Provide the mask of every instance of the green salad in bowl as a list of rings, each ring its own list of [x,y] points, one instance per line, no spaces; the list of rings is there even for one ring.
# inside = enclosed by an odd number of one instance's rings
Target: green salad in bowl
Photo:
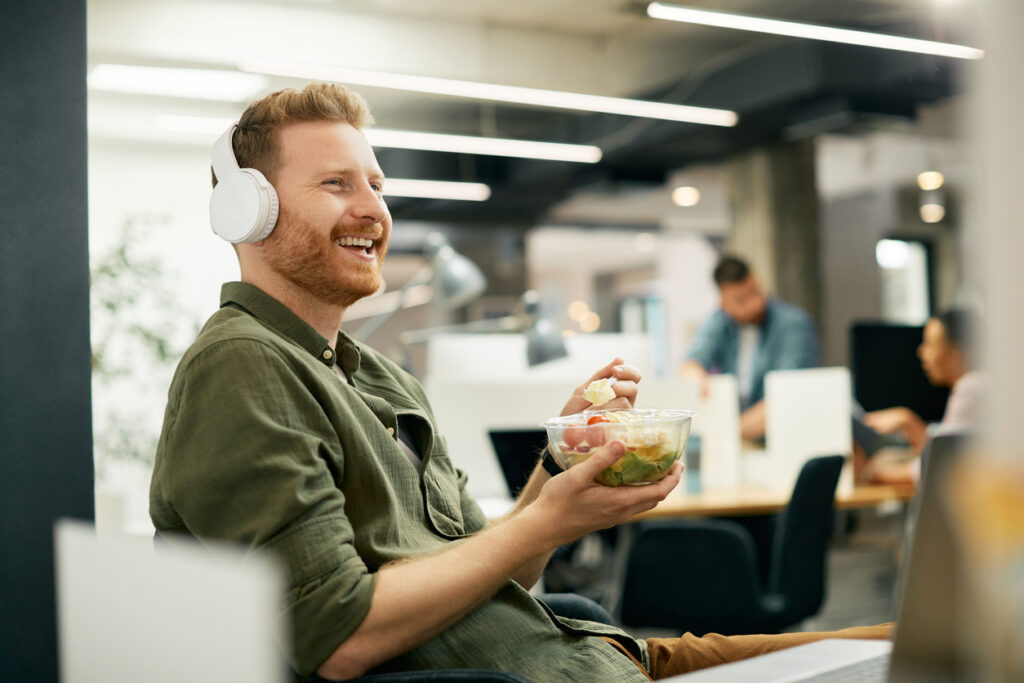
[[[684,451],[695,412],[683,410],[647,409],[597,410],[547,420],[541,424],[547,430],[550,450],[555,460],[564,470],[587,459],[594,449],[614,440],[621,440],[625,445],[626,451],[622,457],[598,475],[597,482],[609,486],[641,484],[657,481],[665,477],[670,467]]]

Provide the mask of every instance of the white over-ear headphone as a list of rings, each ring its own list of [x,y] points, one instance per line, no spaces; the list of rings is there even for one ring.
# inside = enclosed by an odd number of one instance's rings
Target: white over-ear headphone
[[[237,125],[233,124],[220,136],[213,146],[211,156],[213,169],[218,181],[211,196],[209,207],[211,225],[215,234],[232,243],[250,243],[265,239],[273,229],[278,216],[279,204],[276,190],[260,171],[252,168],[240,168],[233,151],[232,137]]]

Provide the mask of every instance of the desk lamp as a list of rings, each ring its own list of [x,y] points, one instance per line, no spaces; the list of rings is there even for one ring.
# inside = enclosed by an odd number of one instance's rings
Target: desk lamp
[[[354,338],[365,341],[369,338],[398,311],[405,307],[405,296],[412,288],[430,283],[434,299],[444,308],[455,308],[465,304],[480,296],[486,288],[486,279],[478,267],[469,259],[455,251],[443,234],[434,232],[428,235],[424,247],[425,265],[406,282],[400,290],[393,307],[372,317],[352,334]]]
[[[520,299],[519,311],[512,315],[422,329],[404,332],[399,335],[399,344],[403,347],[426,341],[435,334],[451,332],[486,333],[509,333],[520,332],[526,334],[527,344],[527,362],[530,367],[568,356],[564,341],[550,321],[542,315],[539,294],[533,290],[527,290]]]

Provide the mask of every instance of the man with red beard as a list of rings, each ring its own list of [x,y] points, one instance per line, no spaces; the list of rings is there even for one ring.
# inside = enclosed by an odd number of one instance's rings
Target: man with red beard
[[[172,382],[151,485],[150,513],[158,533],[233,541],[280,557],[288,573],[287,607],[294,639],[288,647],[298,674],[340,680],[371,671],[455,668],[512,670],[532,680],[646,680],[808,641],[821,635],[757,636],[638,640],[611,626],[556,617],[529,593],[553,549],[597,529],[610,527],[656,505],[678,483],[682,467],[677,463],[663,481],[646,486],[607,488],[593,479],[625,451],[619,440],[597,449],[589,460],[555,476],[540,462],[510,514],[491,525],[466,490],[466,476],[454,467],[420,384],[391,361],[340,331],[347,307],[378,289],[393,224],[381,194],[386,180],[361,129],[372,121],[363,98],[338,85],[312,84],[301,91],[281,90],[251,105],[215,147],[211,220],[217,233],[235,243],[242,280],[223,286],[221,309],[211,317],[181,361]],[[592,406],[582,395],[590,381],[615,376],[615,397],[602,408],[632,407],[640,373],[616,358],[573,391],[562,414],[576,413]],[[888,627],[839,632],[849,637],[888,637]]]

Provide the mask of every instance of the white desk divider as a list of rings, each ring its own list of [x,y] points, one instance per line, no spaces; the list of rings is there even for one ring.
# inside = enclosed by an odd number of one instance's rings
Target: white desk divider
[[[791,488],[802,465],[810,458],[825,455],[848,455],[852,448],[852,433],[851,414],[852,402],[850,372],[845,366],[813,369],[768,372],[765,382],[767,407],[766,414],[766,441],[768,465],[762,473],[769,481],[757,482]]]
[[[643,334],[590,334],[578,335],[565,339],[568,357],[530,367],[527,363],[525,334],[461,334],[449,333],[433,335],[426,343],[427,363],[425,375],[429,379],[441,377],[477,382],[565,382],[565,401],[573,387],[584,381],[596,370],[616,357],[620,357],[640,370],[644,376],[653,376],[653,353],[651,338]]]
[[[55,553],[60,671],[62,683],[125,683],[143,680],[149,683],[222,683],[229,680],[250,683],[281,683],[291,678],[281,648],[287,647],[279,611],[283,594],[280,570],[269,557],[252,557],[233,547],[210,546],[181,541],[155,548],[152,538],[118,536],[98,537],[92,524],[60,519],[55,526]]]
[[[558,415],[574,386],[564,381],[528,382],[478,382],[435,377],[427,380],[425,389],[431,402],[440,432],[445,437],[453,464],[468,473],[468,491],[483,504],[488,499],[508,499],[508,494],[502,473],[488,435],[488,429],[540,429],[540,423],[547,418]]]
[[[737,383],[734,375],[722,374],[709,377],[709,393],[697,418],[701,424],[700,484],[702,489],[732,489],[740,483],[742,470],[741,459],[741,442],[739,430],[739,404]]]

